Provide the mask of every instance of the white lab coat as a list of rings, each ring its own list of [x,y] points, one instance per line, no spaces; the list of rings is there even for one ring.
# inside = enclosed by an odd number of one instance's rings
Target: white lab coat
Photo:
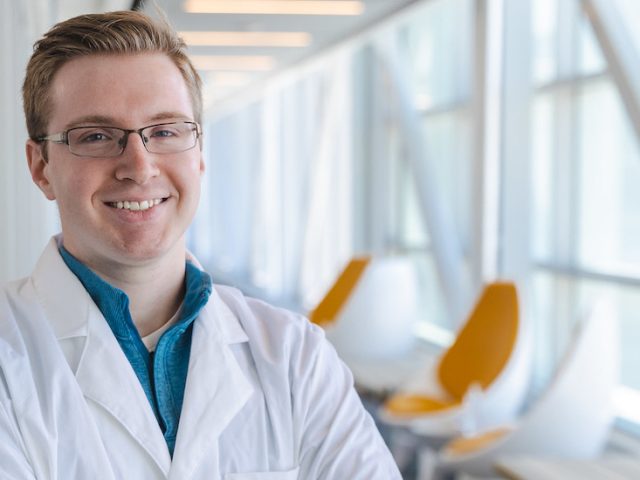
[[[0,478],[53,480],[80,479],[197,479],[226,480],[401,479],[386,447],[352,387],[352,377],[323,336],[322,331],[299,316],[244,297],[235,289],[216,286],[207,304],[194,324],[191,352],[183,406],[173,460],[138,379],[98,308],[58,253],[59,238],[49,242],[31,277],[5,285],[0,291]]]

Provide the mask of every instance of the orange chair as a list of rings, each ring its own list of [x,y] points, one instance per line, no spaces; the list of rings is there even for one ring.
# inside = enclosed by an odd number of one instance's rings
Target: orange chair
[[[324,327],[326,327],[335,321],[340,311],[348,300],[358,282],[370,261],[371,257],[365,256],[353,258],[347,265],[328,292],[315,309],[309,313],[309,318],[312,322]]]
[[[606,443],[615,414],[613,406],[613,394],[618,383],[620,354],[615,307],[611,297],[604,297],[593,306],[578,325],[555,374],[544,393],[520,419],[507,425],[479,432],[475,435],[456,437],[439,454],[437,463],[441,471],[462,472],[479,477],[495,477],[494,462],[501,458],[531,457],[565,459],[592,459],[600,454]]]
[[[519,314],[516,286],[510,282],[495,282],[486,286],[465,324],[457,335],[455,341],[441,356],[434,371],[426,372],[433,377],[430,382],[427,374],[419,380],[423,384],[415,390],[409,389],[391,396],[381,408],[380,417],[388,423],[408,426],[417,433],[427,436],[445,439],[465,430],[473,430],[499,424],[515,417],[522,403],[528,384],[529,356],[527,344]],[[414,382],[414,387],[420,383]]]
[[[357,257],[351,260],[321,302],[310,314],[311,321],[320,325],[326,330],[327,336],[343,359],[349,363],[364,361],[390,359],[400,356],[410,349],[414,342],[414,325],[419,316],[418,306],[419,292],[414,262],[408,257],[400,255],[381,255],[373,257]]]

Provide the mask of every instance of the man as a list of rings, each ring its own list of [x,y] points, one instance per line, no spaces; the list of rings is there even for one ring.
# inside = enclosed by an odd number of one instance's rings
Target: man
[[[28,65],[23,93],[29,137],[26,151],[32,179],[48,199],[57,201],[63,233],[51,240],[30,277],[8,284],[0,292],[0,478],[25,479],[302,479],[396,479],[401,478],[389,453],[352,387],[352,378],[318,329],[299,316],[244,297],[235,289],[213,286],[209,277],[185,248],[185,232],[197,207],[204,164],[201,152],[201,83],[185,52],[185,46],[170,28],[136,12],[117,12],[77,17],[54,26],[37,44]]]

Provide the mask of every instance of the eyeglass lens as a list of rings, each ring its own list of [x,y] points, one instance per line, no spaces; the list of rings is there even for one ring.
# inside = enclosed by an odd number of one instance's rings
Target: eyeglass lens
[[[133,132],[113,127],[94,126],[96,127],[79,127],[68,130],[68,142],[70,151],[76,155],[92,157],[108,157],[120,155],[126,146],[129,134],[138,134],[138,132]],[[155,125],[144,128],[139,132],[148,153],[177,153],[191,149],[195,146],[197,139],[197,128],[195,123],[185,122]]]

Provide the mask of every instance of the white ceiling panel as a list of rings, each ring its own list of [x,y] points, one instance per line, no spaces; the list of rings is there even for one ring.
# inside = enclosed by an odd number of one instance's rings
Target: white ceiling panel
[[[184,11],[185,0],[155,0],[155,2],[145,2],[144,10],[153,15],[153,3],[157,3],[167,14],[174,27],[179,31],[256,32],[308,32],[313,39],[307,47],[277,47],[255,46],[248,47],[230,46],[221,47],[207,46],[190,46],[190,53],[195,56],[267,56],[272,58],[274,67],[268,71],[243,71],[243,69],[224,69],[220,71],[202,71],[202,76],[210,82],[220,81],[220,98],[232,94],[258,80],[288,67],[356,34],[365,28],[374,24],[391,14],[419,0],[364,0],[364,13],[356,16],[300,15],[277,15],[188,13]],[[291,1],[304,2],[308,0],[287,0]],[[205,62],[212,64],[213,60]]]

